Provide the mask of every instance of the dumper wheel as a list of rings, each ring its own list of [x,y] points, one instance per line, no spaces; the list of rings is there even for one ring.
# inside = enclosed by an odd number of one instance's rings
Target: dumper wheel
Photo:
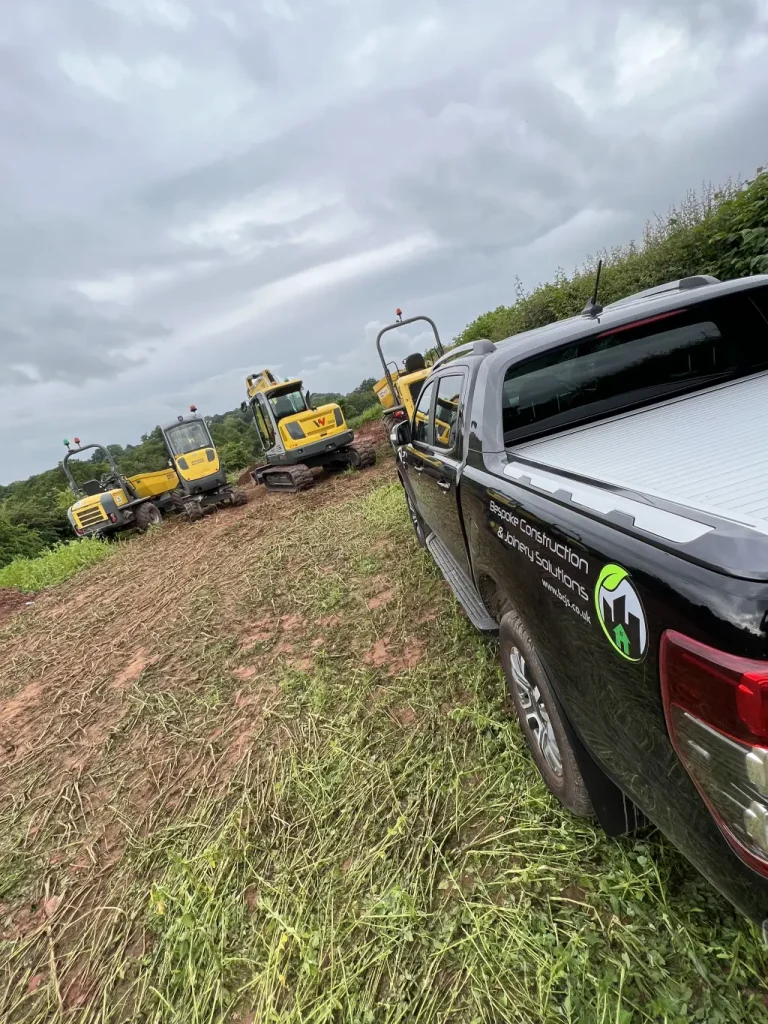
[[[188,516],[191,521],[196,521],[204,517],[204,511],[201,505],[198,501],[190,501],[185,504],[185,509]]]
[[[245,491],[236,488],[232,490],[231,497],[231,504],[234,506],[242,506],[248,504],[248,497]]]
[[[277,467],[271,467],[262,473],[262,481],[267,489],[293,493],[314,487],[314,478],[309,467],[303,464],[298,464],[293,466]]]
[[[177,491],[171,493],[169,500],[169,509],[175,514],[184,514],[187,510],[183,495]]]
[[[350,464],[353,468],[358,470],[370,467],[376,463],[376,453],[375,448],[372,443],[366,440],[360,440],[353,443],[349,449],[349,454]]]
[[[152,526],[159,525],[162,521],[162,514],[159,508],[154,504],[150,502],[146,502],[137,508],[135,519],[135,526],[138,531],[144,532]]]

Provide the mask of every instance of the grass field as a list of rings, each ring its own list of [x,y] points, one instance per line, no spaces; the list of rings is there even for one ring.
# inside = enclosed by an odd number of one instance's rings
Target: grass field
[[[542,785],[509,714],[493,644],[474,634],[426,556],[416,547],[391,466],[382,461],[374,471],[331,479],[302,496],[267,495],[194,524],[176,522],[118,547],[113,556],[40,598],[1,632],[0,1019],[4,1022],[273,1022],[347,1024],[467,1022],[768,1022],[764,981],[768,960],[754,932],[659,835],[613,841],[562,811]]]
[[[109,556],[115,549],[97,538],[86,538],[66,544],[60,544],[36,557],[18,559],[0,569],[0,587],[16,588],[24,592],[32,593],[60,583],[78,573],[87,566],[100,561]]]

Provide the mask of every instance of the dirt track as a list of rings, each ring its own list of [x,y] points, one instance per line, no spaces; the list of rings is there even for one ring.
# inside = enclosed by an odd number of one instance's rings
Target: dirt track
[[[34,598],[30,595],[24,594],[17,590],[12,588],[0,588],[0,627],[17,612],[34,603]]]
[[[215,618],[223,613],[229,629],[239,621],[245,633],[258,634],[259,627],[238,597],[248,590],[247,576],[255,558],[270,559],[270,550],[298,514],[311,515],[391,478],[392,460],[384,448],[376,467],[361,474],[319,477],[315,489],[296,495],[271,494],[262,487],[248,486],[248,506],[222,510],[195,523],[172,520],[155,533],[135,538],[114,556],[71,581],[34,597],[8,590],[4,607],[24,613],[12,620],[3,639],[3,665],[0,669],[0,749],[5,751],[0,768],[14,776],[15,770],[45,750],[45,758],[68,770],[88,763],[88,748],[97,748],[114,725],[123,690],[148,667],[161,664],[172,677],[174,656],[203,636],[213,637],[214,611],[209,599],[214,591],[218,597]],[[380,443],[384,438],[380,423],[364,432]],[[60,737],[54,754],[50,747],[52,731]]]

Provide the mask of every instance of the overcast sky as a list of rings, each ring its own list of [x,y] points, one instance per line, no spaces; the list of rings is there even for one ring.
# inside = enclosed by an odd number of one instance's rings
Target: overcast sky
[[[644,221],[703,180],[751,175],[768,157],[768,0],[351,0],[28,0],[5,4],[0,19],[0,420],[4,437],[0,483],[50,467],[61,457],[61,438],[128,443],[194,402],[206,413],[234,408],[244,396],[244,373],[268,366],[283,376],[302,375],[312,390],[347,390],[378,371],[373,344],[377,325],[391,321],[395,308],[432,315],[448,339],[478,314],[512,299],[516,273],[529,288],[598,248],[639,236]]]

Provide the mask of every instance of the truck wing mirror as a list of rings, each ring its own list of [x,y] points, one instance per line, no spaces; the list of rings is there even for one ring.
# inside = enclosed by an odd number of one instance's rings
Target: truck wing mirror
[[[242,401],[240,407],[241,412],[243,412],[243,413],[247,412],[247,403],[246,401]]]
[[[404,420],[394,425],[390,433],[390,439],[392,444],[397,447],[410,443],[411,439],[411,426],[409,420]]]

